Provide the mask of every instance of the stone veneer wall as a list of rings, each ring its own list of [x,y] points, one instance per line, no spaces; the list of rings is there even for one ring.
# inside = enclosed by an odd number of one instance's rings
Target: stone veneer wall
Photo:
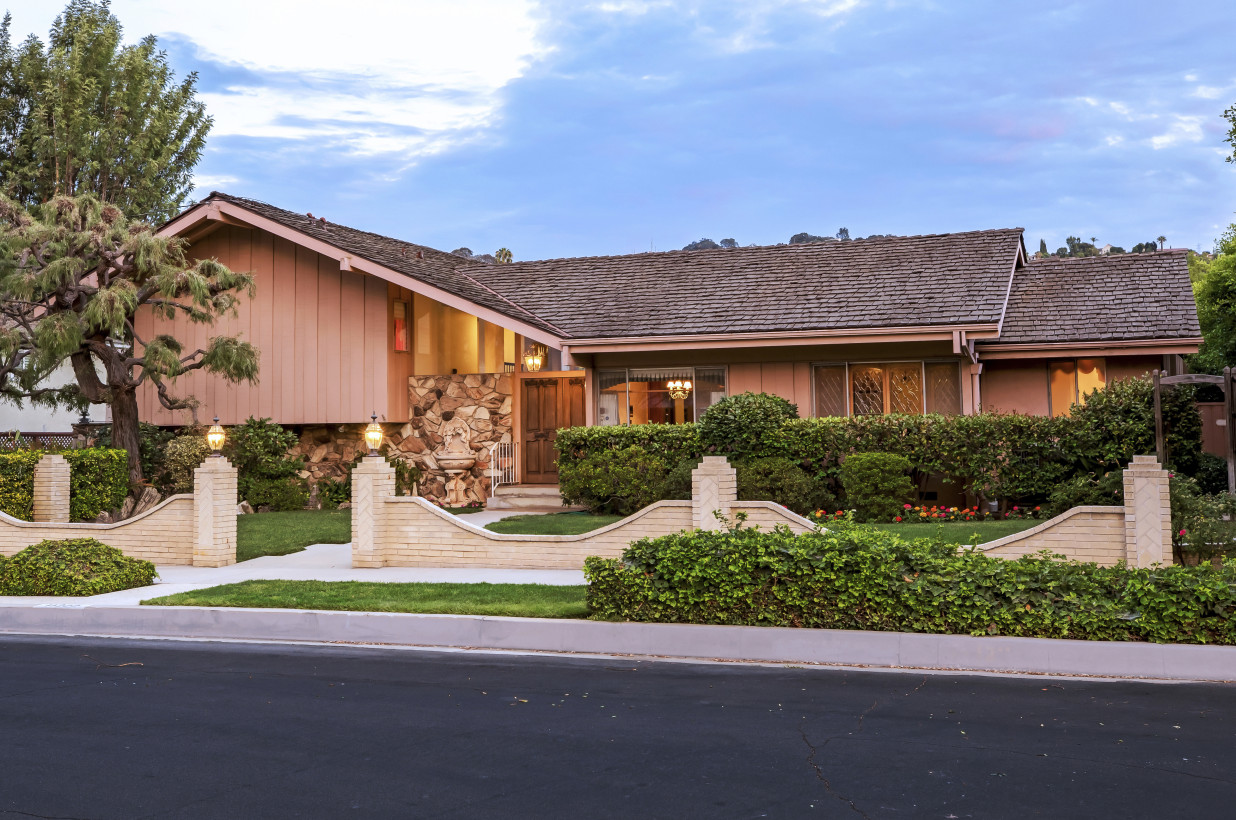
[[[489,447],[496,442],[511,442],[513,378],[506,374],[460,374],[441,376],[414,376],[409,379],[410,419],[406,422],[382,422],[388,456],[410,462],[421,468],[425,475],[419,486],[419,494],[431,499],[444,499],[446,473],[439,469],[433,454],[443,443],[440,430],[443,423],[457,417],[466,421],[471,432],[470,445],[478,461],[464,479],[470,499],[485,503],[489,493]],[[346,480],[356,457],[365,453],[364,424],[303,426],[299,430],[300,441],[288,454],[305,458],[306,468],[300,475],[312,484],[324,478]]]
[[[512,441],[512,412],[514,380],[509,374],[460,374],[441,376],[414,376],[409,378],[409,403],[413,443],[405,439],[400,449],[410,454],[425,473],[420,494],[431,499],[444,498],[447,474],[439,469],[434,453],[444,444],[440,431],[443,423],[455,419],[464,420],[470,431],[470,445],[477,462],[464,478],[469,499],[483,503],[489,495],[489,449],[495,443]]]

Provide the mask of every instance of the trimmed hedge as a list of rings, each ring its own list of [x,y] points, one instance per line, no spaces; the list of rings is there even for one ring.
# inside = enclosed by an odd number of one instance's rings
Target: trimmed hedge
[[[151,562],[125,556],[121,551],[91,538],[60,540],[46,540],[28,547],[0,564],[0,595],[43,595],[88,596],[152,585],[156,572],[155,567]]]
[[[954,547],[932,539],[905,540],[890,532],[843,523],[797,537],[784,527],[771,532],[740,528],[720,532],[694,531],[634,542],[619,559],[586,558],[587,600],[593,619],[845,629],[1129,641],[1236,644],[1236,567],[1107,568],[1038,555],[1008,560]]]
[[[981,414],[972,416],[902,415],[796,419],[785,421],[775,435],[764,431],[752,440],[762,443],[753,457],[791,459],[834,492],[840,490],[840,463],[849,455],[862,452],[892,453],[905,457],[916,472],[942,475],[976,498],[1001,500],[1009,504],[1045,501],[1061,484],[1076,475],[1105,473],[1124,468],[1134,455],[1155,452],[1152,385],[1146,379],[1119,380],[1090,395],[1084,405],[1074,405],[1071,417],[1054,418],[1011,414]],[[563,483],[570,483],[572,470],[599,450],[638,446],[663,457],[671,471],[682,462],[715,452],[697,436],[698,425],[642,425],[625,427],[574,428],[558,432],[559,468]],[[1201,456],[1200,421],[1191,389],[1180,388],[1163,393],[1171,466],[1188,476],[1205,465]],[[700,424],[706,424],[711,407]]]
[[[43,455],[50,453],[63,455],[70,465],[70,519],[74,521],[93,521],[101,511],[120,508],[128,492],[127,452],[121,449],[87,448],[83,449],[56,451],[22,450],[0,454],[0,510],[14,517],[29,521],[33,514],[34,468]]]

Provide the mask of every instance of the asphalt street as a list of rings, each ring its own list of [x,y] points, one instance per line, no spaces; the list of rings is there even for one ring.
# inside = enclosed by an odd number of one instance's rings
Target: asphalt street
[[[710,818],[804,817],[1051,818],[1228,817],[1236,816],[1236,690],[1234,686],[945,675],[372,649],[175,642],[0,637],[0,817],[73,818],[516,818],[597,817]]]

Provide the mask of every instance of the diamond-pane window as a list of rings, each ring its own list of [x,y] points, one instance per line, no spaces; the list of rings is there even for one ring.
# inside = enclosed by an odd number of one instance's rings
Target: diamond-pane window
[[[926,412],[948,415],[959,415],[961,411],[961,396],[959,366],[953,362],[930,362],[925,364],[926,386]]]
[[[888,367],[888,378],[889,412],[897,414],[923,414],[922,362],[891,363]]]
[[[880,415],[885,413],[885,391],[886,372],[883,367],[875,365],[855,365],[850,368],[851,380],[852,404],[854,415]]]
[[[847,415],[846,408],[846,388],[845,377],[846,369],[844,365],[838,366],[818,366],[814,368],[815,414],[819,417]]]

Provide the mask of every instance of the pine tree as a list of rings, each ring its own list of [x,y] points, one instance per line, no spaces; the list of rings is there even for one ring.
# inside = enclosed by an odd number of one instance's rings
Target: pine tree
[[[52,26],[46,47],[33,34],[16,48],[11,43],[10,16],[6,14],[0,26],[0,191],[23,206],[32,207],[56,197],[89,193],[122,209],[129,217],[158,222],[177,214],[192,187],[192,170],[199,160],[212,122],[196,95],[197,76],[192,73],[177,83],[165,55],[152,35],[129,47],[121,44],[122,29],[106,1],[72,0]]]
[[[143,307],[161,317],[183,316],[206,325],[225,315],[234,315],[239,294],[254,295],[253,276],[233,272],[213,259],[189,263],[182,238],[158,236],[149,224],[128,221],[119,209],[88,194],[77,198],[59,197],[31,211],[0,195],[0,396],[20,403],[23,399],[46,406],[84,407],[86,402],[111,405],[113,445],[127,450],[131,489],[138,490],[143,479],[139,449],[138,387],[149,380],[165,408],[195,409],[195,399],[171,394],[177,376],[199,369],[222,375],[232,382],[257,381],[258,353],[252,345],[232,336],[215,336],[206,348],[186,352],[180,342],[167,334],[144,339],[135,332],[134,316]],[[65,361],[70,362],[77,382],[62,388],[45,387],[47,376]]]

